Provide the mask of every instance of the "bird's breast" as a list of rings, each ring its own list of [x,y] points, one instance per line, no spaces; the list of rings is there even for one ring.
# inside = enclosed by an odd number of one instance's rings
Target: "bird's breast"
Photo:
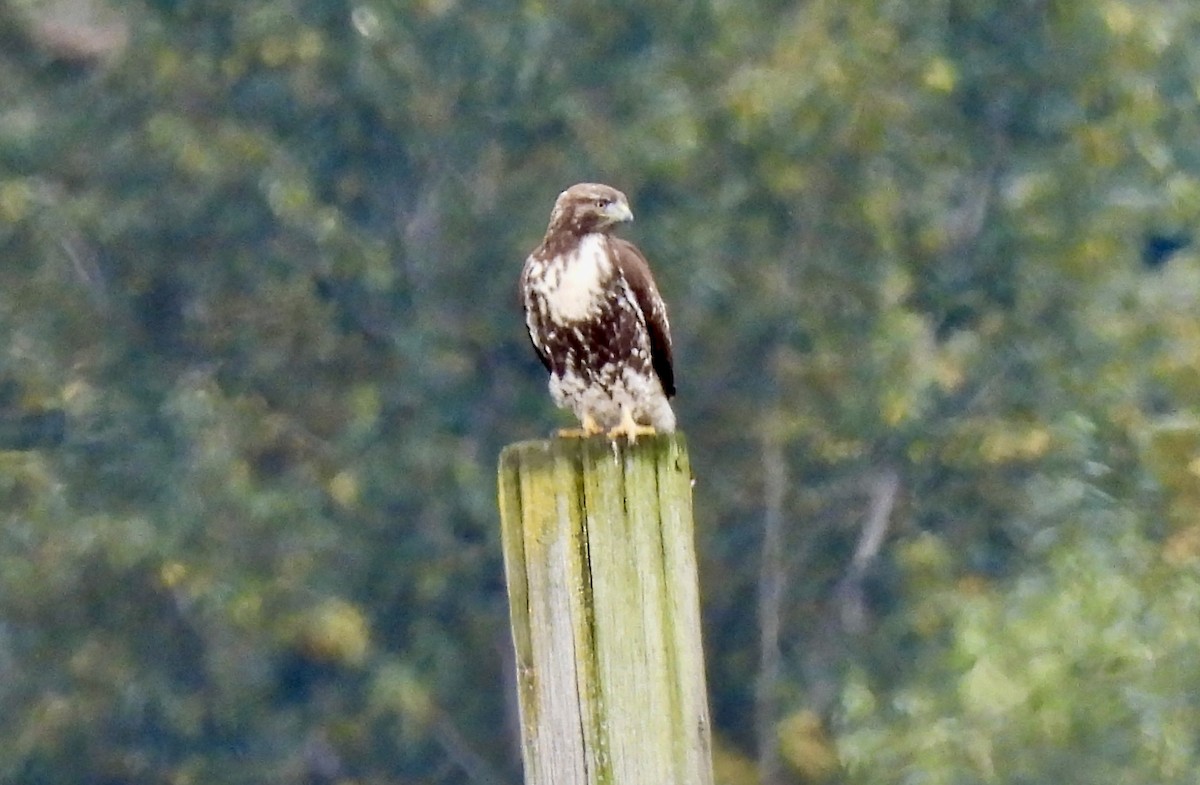
[[[597,316],[603,305],[605,292],[613,276],[613,266],[602,235],[587,235],[580,242],[577,248],[547,263],[545,273],[537,287],[552,321],[561,324],[583,321]]]

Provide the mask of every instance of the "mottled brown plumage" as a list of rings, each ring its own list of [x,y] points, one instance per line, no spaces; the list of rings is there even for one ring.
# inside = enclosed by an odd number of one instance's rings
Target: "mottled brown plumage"
[[[607,431],[613,436],[675,430],[675,418],[667,399],[675,394],[669,326],[665,307],[644,256],[632,243],[612,235],[616,225],[633,219],[626,197],[621,192],[602,184],[584,183],[570,187],[557,198],[543,242],[528,256],[520,279],[529,337],[550,375],[550,391],[557,405],[574,411],[585,433]]]

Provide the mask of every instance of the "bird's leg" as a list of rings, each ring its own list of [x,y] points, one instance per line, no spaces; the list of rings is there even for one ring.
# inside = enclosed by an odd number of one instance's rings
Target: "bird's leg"
[[[641,435],[652,436],[657,434],[656,429],[651,426],[638,424],[634,421],[631,409],[622,406],[622,413],[621,422],[608,431],[607,437],[614,440],[624,435],[631,444],[636,442],[637,437]]]
[[[603,429],[597,423],[590,413],[585,413],[582,418],[581,427],[577,429],[559,429],[557,433],[560,438],[587,438],[591,436],[603,433]]]

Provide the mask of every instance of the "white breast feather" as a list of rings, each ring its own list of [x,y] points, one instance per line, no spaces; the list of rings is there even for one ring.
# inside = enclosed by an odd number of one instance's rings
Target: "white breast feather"
[[[596,311],[606,281],[612,273],[612,266],[604,247],[604,238],[600,235],[587,235],[581,241],[578,247],[561,270],[552,270],[544,294],[546,303],[552,320],[559,323],[575,322],[585,319]]]

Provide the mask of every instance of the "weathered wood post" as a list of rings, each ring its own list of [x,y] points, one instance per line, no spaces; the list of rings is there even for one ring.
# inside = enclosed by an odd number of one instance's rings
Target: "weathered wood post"
[[[688,455],[681,434],[642,437],[633,445],[600,437],[523,442],[506,447],[500,457],[499,490],[503,545],[516,659],[526,785],[710,785],[712,781],[709,719],[702,653]]]

